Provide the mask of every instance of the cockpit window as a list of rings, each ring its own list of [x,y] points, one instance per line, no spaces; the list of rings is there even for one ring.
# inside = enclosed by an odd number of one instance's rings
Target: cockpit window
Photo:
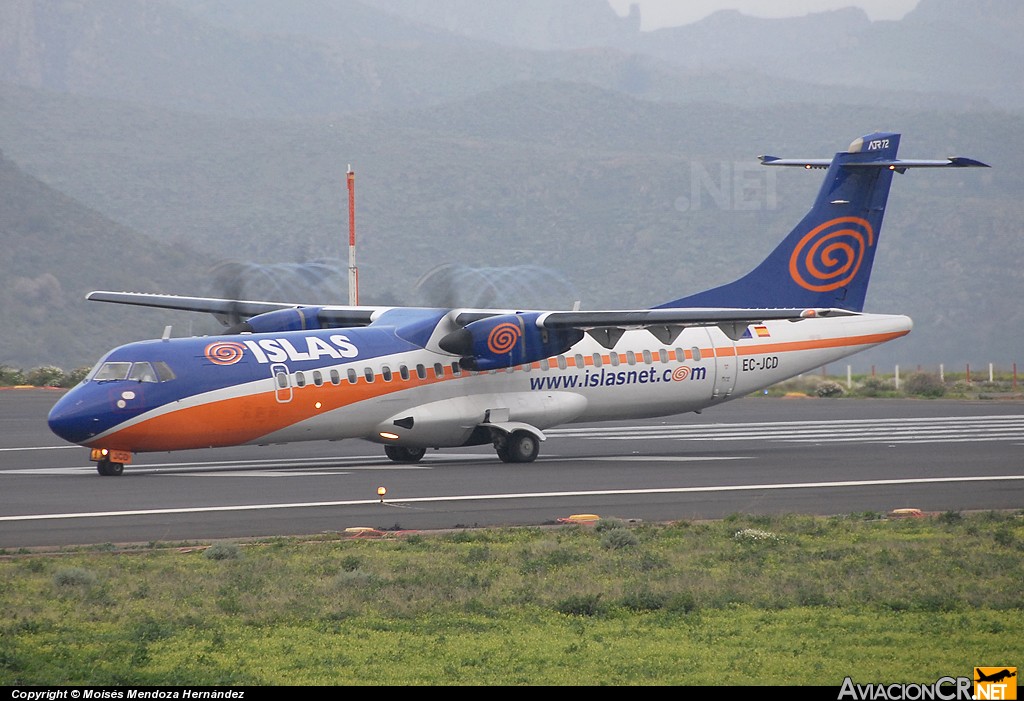
[[[100,367],[93,378],[95,381],[119,380],[123,380],[127,378],[129,372],[132,364],[127,362],[107,362]]]
[[[155,361],[153,365],[157,373],[158,378],[162,382],[170,381],[176,379],[176,376],[169,366],[164,361]]]
[[[149,362],[135,362],[132,367],[127,379],[142,382],[155,383],[158,381],[156,373],[152,366]]]
[[[175,379],[175,374],[164,361],[148,362],[142,361],[133,363],[129,362],[103,362],[86,378],[93,381],[108,381],[125,380],[152,383],[165,382]]]

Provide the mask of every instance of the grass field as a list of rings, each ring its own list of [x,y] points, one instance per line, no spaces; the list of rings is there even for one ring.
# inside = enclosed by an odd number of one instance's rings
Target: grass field
[[[3,553],[0,562],[0,685],[663,685],[840,685],[848,675],[857,683],[933,682],[943,676],[971,676],[974,666],[1018,665],[1024,651],[1024,517],[1007,513],[947,514],[893,521],[872,513],[841,517],[735,517],[716,522],[631,525],[614,522],[546,528],[471,530],[431,534],[388,534],[376,539],[333,537],[205,544],[152,544],[137,547]]]

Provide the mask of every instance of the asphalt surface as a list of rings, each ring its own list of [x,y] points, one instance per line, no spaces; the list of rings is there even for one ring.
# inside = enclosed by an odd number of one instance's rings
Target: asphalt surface
[[[569,426],[549,431],[537,462],[517,465],[501,463],[488,447],[430,452],[419,465],[397,465],[385,459],[380,446],[360,441],[326,442],[140,455],[121,477],[99,477],[84,448],[65,444],[50,433],[44,418],[60,393],[46,390],[0,390],[0,548],[162,542],[342,532],[357,527],[404,531],[486,526],[551,524],[575,514],[644,521],[721,518],[736,513],[842,514],[916,508],[929,512],[1024,508],[1024,401],[795,399],[748,397],[694,414],[651,420]]]

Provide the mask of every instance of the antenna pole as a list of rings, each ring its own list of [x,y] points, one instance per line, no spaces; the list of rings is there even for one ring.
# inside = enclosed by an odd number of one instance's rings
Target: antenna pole
[[[349,210],[349,263],[348,268],[349,278],[349,306],[358,306],[358,269],[356,265],[355,249],[356,245],[355,214],[355,175],[350,164],[347,173],[347,179]]]

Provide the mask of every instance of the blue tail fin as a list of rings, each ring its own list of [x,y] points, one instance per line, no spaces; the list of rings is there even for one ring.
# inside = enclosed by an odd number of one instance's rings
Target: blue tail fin
[[[824,181],[811,210],[778,247],[754,270],[734,282],[664,304],[659,307],[712,307],[769,308],[830,307],[862,311],[893,174],[911,167],[985,166],[979,162],[961,158],[951,158],[940,161],[900,161],[896,159],[900,135],[893,133],[876,133],[854,140],[847,151],[838,153],[830,160],[802,160],[761,157],[764,164],[827,169]]]

